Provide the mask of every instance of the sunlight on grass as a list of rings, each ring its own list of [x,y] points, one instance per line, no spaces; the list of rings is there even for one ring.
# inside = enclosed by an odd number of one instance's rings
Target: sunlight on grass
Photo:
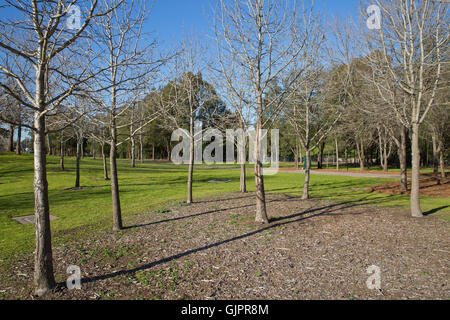
[[[75,182],[75,159],[66,159],[66,172],[59,171],[59,157],[48,157],[48,173],[50,208],[51,214],[57,216],[57,220],[52,221],[53,242],[57,245],[69,241],[71,236],[66,232],[81,227],[91,227],[92,231],[109,230],[112,225],[112,208],[109,181],[103,181],[102,159],[83,159],[81,166],[81,189],[76,190],[72,189]],[[0,259],[5,260],[24,253],[34,251],[34,225],[21,225],[10,219],[15,216],[32,215],[34,208],[32,155],[15,156],[11,155],[0,155]],[[186,195],[187,167],[154,163],[138,164],[137,168],[131,169],[128,160],[120,160],[118,164],[120,192],[124,226],[137,214],[154,214],[154,209],[169,202],[185,200]],[[391,195],[368,192],[366,188],[395,180],[391,179],[355,178],[339,176],[330,176],[314,175],[311,179],[311,196],[336,201],[355,201],[361,204],[394,207],[402,207],[408,211],[409,197],[405,195]],[[232,170],[205,168],[194,168],[193,200],[239,190],[239,170]],[[280,173],[274,176],[265,176],[266,192],[283,193],[300,196],[305,175],[299,174]],[[432,212],[448,220],[450,198],[438,198],[422,197],[421,201],[423,210]],[[250,172],[247,176],[247,184],[249,191],[254,191],[254,178]],[[229,183],[213,184],[207,182],[212,179],[231,180]]]

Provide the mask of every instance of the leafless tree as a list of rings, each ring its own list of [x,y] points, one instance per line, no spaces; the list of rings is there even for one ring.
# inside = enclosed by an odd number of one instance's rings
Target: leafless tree
[[[122,223],[117,166],[117,147],[135,136],[139,131],[141,127],[134,127],[127,138],[121,139],[118,135],[118,130],[131,127],[129,120],[124,120],[124,115],[143,98],[151,77],[158,69],[165,59],[151,57],[157,44],[151,41],[149,45],[143,46],[142,41],[146,35],[142,32],[143,23],[151,11],[146,6],[146,2],[141,0],[126,1],[122,3],[118,0],[105,2],[108,13],[96,21],[95,28],[95,45],[96,50],[91,52],[99,61],[99,68],[105,70],[100,76],[95,79],[95,84],[91,88],[91,97],[95,102],[99,111],[105,114],[103,118],[92,118],[96,121],[107,121],[99,124],[108,127],[110,132],[110,168],[113,211],[113,231],[122,230]],[[143,126],[155,119],[156,114],[152,114],[146,120]]]
[[[184,129],[186,137],[183,137],[189,139],[187,193],[187,198],[186,202],[189,204],[193,202],[192,190],[194,166],[196,159],[195,154],[199,151],[198,147],[201,147],[203,134],[210,126],[210,122],[218,116],[217,101],[218,97],[212,85],[205,80],[202,73],[206,70],[205,60],[203,55],[205,48],[200,44],[200,39],[190,36],[185,36],[182,42],[180,50],[174,58],[168,72],[170,79],[160,93],[156,96],[158,100],[156,105],[163,120],[162,126],[166,129],[171,130]]]
[[[215,32],[218,51],[218,60],[228,88],[236,97],[252,110],[254,120],[252,126],[255,131],[255,149],[249,152],[254,152],[255,165],[256,203],[256,211],[255,222],[264,224],[268,222],[266,207],[261,151],[262,129],[269,126],[283,108],[290,83],[277,93],[269,96],[268,92],[276,86],[283,74],[288,73],[296,60],[300,57],[307,35],[307,30],[299,31],[302,23],[297,16],[298,8],[296,2],[288,1],[251,0],[245,1],[236,0],[230,1],[221,0],[215,16]],[[242,89],[239,79],[245,80],[245,90]],[[307,16],[310,8],[303,8]]]
[[[83,54],[87,43],[82,44],[80,38],[85,35],[88,27],[92,20],[105,13],[97,10],[97,0],[85,1],[45,1],[5,0],[5,6],[14,11],[11,17],[21,16],[20,20],[15,21],[8,17],[4,17],[0,23],[0,70],[2,77],[0,86],[22,106],[29,109],[34,114],[33,123],[29,127],[34,134],[34,176],[36,244],[35,257],[35,271],[34,278],[37,295],[43,295],[55,285],[53,272],[47,179],[46,174],[45,137],[48,132],[46,128],[46,117],[57,112],[60,105],[94,75],[86,73],[85,65],[89,65],[89,61],[84,61],[83,65],[75,64],[79,55]],[[83,20],[74,28],[67,27],[66,22],[71,16],[71,12],[75,5],[79,5],[83,13]],[[20,91],[20,96],[9,85],[8,80],[13,80]],[[34,73],[25,74],[23,70],[30,67],[34,69]]]
[[[449,37],[448,14],[448,4],[443,1],[422,0],[407,0],[387,1],[381,0],[374,3],[380,8],[383,19],[380,30],[366,31],[365,33],[367,56],[372,57],[371,66],[377,75],[384,75],[375,79],[389,79],[381,81],[374,81],[383,100],[392,108],[397,120],[411,131],[412,170],[410,203],[412,217],[423,217],[419,197],[420,161],[419,139],[420,127],[436,104],[436,96],[442,76],[443,64],[449,59],[441,55],[448,43]],[[406,97],[404,105],[395,103],[398,90]]]

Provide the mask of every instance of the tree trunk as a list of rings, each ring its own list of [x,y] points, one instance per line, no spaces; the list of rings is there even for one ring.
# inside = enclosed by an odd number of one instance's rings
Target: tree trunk
[[[155,146],[153,143],[152,148],[152,159],[154,162],[155,158]]]
[[[357,141],[356,144],[358,157],[360,166],[360,170],[363,171],[364,171],[365,167],[365,161],[364,146],[362,140],[361,141],[361,146]]]
[[[295,164],[295,169],[298,170],[299,168],[298,154],[299,150],[298,149],[298,145],[296,144],[294,151],[294,156],[295,160],[294,158]]]
[[[51,139],[50,134],[47,134],[47,141],[48,147],[47,154],[50,155],[52,154],[52,150]]]
[[[246,165],[245,163],[241,163],[240,178],[240,191],[241,193],[245,193],[247,192],[246,187]]]
[[[115,124],[115,120],[113,116],[111,130],[111,138],[110,159],[111,181],[112,202],[113,206],[113,231],[118,231],[122,229],[121,207],[120,203],[119,188],[117,166],[117,148],[116,144],[117,138],[117,132]]]
[[[92,152],[93,160],[96,160],[96,152],[95,139],[92,139]]]
[[[256,196],[256,211],[255,222],[258,223],[265,224],[269,222],[268,219],[266,209],[265,195],[264,184],[262,163],[261,154],[261,135],[262,125],[260,116],[258,116],[257,129],[256,127],[255,159],[255,174]]]
[[[400,141],[399,156],[400,165],[401,177],[401,181],[400,190],[405,192],[408,191],[407,176],[407,161],[406,140],[406,128],[402,126],[401,133]]]
[[[194,160],[194,124],[193,117],[191,117],[190,120],[190,144],[189,165],[188,173],[187,190],[187,203],[190,204],[192,203],[192,184],[193,180]]]
[[[384,151],[383,156],[384,160],[383,165],[383,170],[384,172],[388,172],[388,161],[387,146],[385,142],[384,147]]]
[[[171,148],[170,148],[171,146],[170,141],[168,141],[167,146],[168,161],[170,162],[171,160]]]
[[[335,141],[336,149],[336,169],[339,170],[339,156],[338,141],[336,137]]]
[[[446,178],[445,166],[444,159],[444,155],[443,148],[441,148],[439,155],[440,164],[441,176],[442,178]]]
[[[35,252],[34,278],[35,292],[38,296],[42,296],[50,290],[56,285],[53,272],[52,249],[51,242],[50,218],[48,196],[48,185],[46,175],[46,161],[45,138],[45,118],[36,112],[35,116],[34,153],[34,185],[35,207],[35,239],[36,243]]]
[[[102,142],[101,147],[102,157],[103,163],[104,175],[104,179],[105,181],[109,180],[107,166],[107,162],[104,148],[105,146],[105,142]]]
[[[63,171],[65,170],[64,165],[64,139],[63,130],[60,135],[60,167],[61,171]]]
[[[325,142],[321,142],[319,145],[319,149],[318,152],[319,150],[318,159],[318,169],[323,169],[323,155],[325,144]]]
[[[77,139],[77,143],[76,162],[76,175],[75,188],[79,188],[80,186],[80,169],[81,151],[82,147],[81,142],[83,138],[79,138]]]
[[[302,200],[306,200],[309,199],[309,191],[310,171],[310,155],[309,146],[306,147],[306,152],[305,161],[306,159],[305,168],[305,178],[303,188]]]
[[[437,140],[436,136],[433,131],[432,136],[433,155],[433,173],[436,177],[438,174],[439,168],[439,152],[437,144]]]
[[[21,153],[21,138],[22,128],[21,124],[19,124],[17,134],[16,152],[17,155],[20,155]]]
[[[410,202],[411,210],[411,215],[414,217],[424,217],[420,205],[420,160],[419,137],[419,124],[415,123],[412,126],[412,135],[411,140],[412,158],[412,167],[411,190]]]
[[[85,159],[84,158],[84,138],[82,138],[81,141],[81,158]]]
[[[380,130],[381,129],[377,128],[378,130],[378,139],[379,153],[380,165],[383,169],[384,171],[384,164],[383,147],[383,143]]]
[[[11,124],[10,123],[10,127],[9,142],[8,149],[10,152],[14,152],[14,138],[15,126]]]
[[[139,150],[140,162],[143,163],[144,163],[143,145],[143,141],[142,132],[140,132],[139,137],[139,148],[140,152]]]
[[[135,140],[133,136],[131,139],[131,167],[134,168],[135,168],[136,164],[135,147]]]

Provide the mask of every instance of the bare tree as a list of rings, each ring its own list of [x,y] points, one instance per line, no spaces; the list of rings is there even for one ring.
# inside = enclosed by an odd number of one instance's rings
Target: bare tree
[[[322,44],[324,37],[323,31],[316,22],[310,22],[309,35],[307,42],[307,48],[301,59],[297,64],[295,72],[300,74],[294,82],[293,91],[289,105],[284,114],[293,130],[298,140],[305,151],[305,178],[303,188],[302,200],[309,199],[310,166],[311,162],[310,154],[312,150],[323,145],[323,141],[328,135],[341,116],[342,110],[342,105],[326,104],[325,87],[325,73],[320,62]]]
[[[180,52],[174,57],[172,66],[168,73],[171,79],[161,91],[158,97],[159,100],[157,104],[161,116],[164,120],[162,126],[169,130],[184,129],[185,138],[189,139],[189,151],[182,157],[188,157],[187,202],[189,204],[193,202],[192,188],[193,182],[194,165],[196,160],[195,155],[198,151],[197,147],[201,147],[203,132],[209,128],[211,121],[219,115],[221,106],[216,92],[212,85],[204,79],[202,73],[206,69],[203,53],[206,50],[200,45],[200,40],[195,38],[186,36],[183,40]]]
[[[252,110],[254,121],[252,125],[255,131],[254,156],[255,161],[256,211],[255,222],[264,224],[268,222],[266,206],[261,151],[262,129],[268,127],[284,106],[290,84],[286,84],[284,89],[270,96],[266,95],[270,89],[275,87],[282,75],[290,70],[296,59],[300,56],[307,34],[306,30],[299,32],[299,26],[302,22],[297,19],[297,2],[256,0],[242,1],[237,0],[229,1],[220,0],[220,5],[216,14],[215,29],[218,51],[218,61],[229,91],[233,94]],[[245,80],[245,91],[240,84],[235,84],[238,79]],[[309,9],[305,9],[306,15]]]
[[[100,68],[104,70],[101,79],[97,78],[92,89],[92,98],[100,111],[104,114],[103,118],[93,118],[93,120],[101,122],[104,118],[105,122],[98,124],[109,127],[110,165],[111,186],[113,210],[113,231],[122,230],[122,223],[117,165],[117,147],[135,136],[140,129],[134,127],[127,138],[121,139],[118,135],[118,130],[129,127],[134,124],[134,119],[131,125],[129,120],[124,120],[126,114],[144,95],[151,77],[158,69],[165,59],[154,59],[151,55],[157,43],[152,42],[147,46],[141,46],[144,35],[142,31],[142,26],[150,11],[145,5],[145,1],[138,0],[123,2],[114,0],[104,4],[108,9],[108,13],[96,22],[95,28],[96,34],[96,51],[90,52],[100,60]],[[152,114],[146,120],[143,126],[154,120],[156,115]]]
[[[23,106],[34,113],[33,123],[29,127],[34,134],[34,178],[36,247],[35,254],[35,270],[34,279],[36,287],[35,293],[41,296],[55,286],[53,271],[48,197],[48,186],[46,176],[45,136],[48,132],[46,128],[46,116],[58,112],[58,108],[66,99],[80,88],[85,81],[94,76],[86,73],[86,69],[81,65],[75,66],[76,56],[82,54],[83,46],[80,41],[80,37],[84,34],[92,20],[103,13],[97,12],[97,0],[85,1],[31,1],[19,0],[11,1],[7,0],[5,5],[15,12],[11,17],[21,16],[20,20],[12,21],[6,16],[0,23],[0,70],[3,79],[13,80],[22,94],[16,94],[7,81],[0,81],[0,86]],[[78,4],[83,8],[83,19],[77,27],[71,28],[66,27],[66,22],[73,8]],[[36,72],[27,74],[22,71],[30,66]],[[84,66],[89,65],[89,61],[84,61]]]
[[[373,59],[371,65],[377,75],[383,75],[384,81],[374,81],[380,95],[392,109],[398,121],[411,131],[412,170],[410,203],[412,217],[423,217],[419,197],[420,161],[419,138],[419,128],[435,105],[437,91],[441,80],[443,64],[446,58],[441,55],[442,50],[448,45],[449,36],[448,15],[448,5],[442,1],[419,0],[399,0],[394,2],[381,0],[375,2],[381,10],[383,21],[379,30],[365,33],[366,42],[365,44],[369,53],[378,52],[382,59]],[[406,98],[405,104],[396,104],[396,94],[399,89]],[[378,53],[367,56],[377,57]]]

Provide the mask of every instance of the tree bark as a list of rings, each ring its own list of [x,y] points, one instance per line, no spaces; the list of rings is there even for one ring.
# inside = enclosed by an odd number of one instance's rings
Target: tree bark
[[[49,152],[46,154],[51,155],[53,150],[52,151],[51,139],[50,134],[47,134],[47,140],[48,148],[47,152]]]
[[[256,196],[256,210],[255,223],[265,224],[269,223],[266,210],[265,194],[264,185],[262,162],[261,157],[261,134],[262,126],[261,119],[262,118],[258,117],[256,132],[255,155],[255,174]]]
[[[240,174],[240,191],[241,193],[245,193],[247,192],[246,185],[246,167],[245,163],[241,163]]]
[[[118,231],[122,229],[121,205],[120,204],[119,187],[117,165],[117,131],[115,123],[115,117],[112,117],[111,134],[110,162],[111,178],[111,190],[112,194],[113,214],[113,231]]]
[[[296,144],[294,151],[294,156],[295,160],[294,158],[295,164],[295,169],[298,170],[299,168],[298,154],[299,152],[298,148],[298,144]]]
[[[93,160],[96,160],[96,152],[95,139],[92,139],[92,152]]]
[[[358,157],[360,166],[360,170],[363,171],[364,171],[365,167],[365,160],[364,147],[362,139],[361,142],[360,140],[361,144],[360,146],[358,142],[356,142],[356,144]]]
[[[140,132],[139,137],[139,148],[140,152],[139,150],[140,162],[143,163],[144,163],[143,145],[143,141],[142,132]]]
[[[20,155],[21,153],[21,139],[22,127],[20,123],[18,126],[17,135],[16,152],[17,155]]]
[[[104,179],[105,181],[109,180],[108,174],[107,163],[106,156],[104,148],[105,146],[105,142],[102,142],[101,147],[102,157],[103,163],[104,175]]]
[[[444,159],[444,155],[443,148],[441,148],[439,155],[440,155],[439,157],[440,163],[441,177],[445,179],[446,177],[445,166]]]
[[[433,173],[436,177],[438,175],[439,169],[439,152],[437,144],[437,139],[435,134],[433,131],[432,136],[433,155]]]
[[[65,170],[64,163],[64,135],[63,130],[60,135],[60,167],[61,171],[63,171]]]
[[[134,168],[135,168],[136,164],[135,147],[135,140],[133,136],[131,139],[131,167]]]
[[[80,164],[81,156],[82,142],[81,142],[83,138],[82,137],[78,137],[80,138],[77,138],[77,142],[76,161],[76,175],[75,188],[79,188],[80,186]]]
[[[50,223],[48,193],[48,184],[46,176],[45,124],[45,118],[37,112],[35,114],[34,126],[36,130],[34,136],[34,184],[35,206],[35,239],[36,243],[35,251],[34,274],[35,293],[40,297],[56,286],[53,271]],[[37,88],[37,96],[40,97],[39,92]]]
[[[318,169],[323,169],[323,153],[325,145],[325,142],[321,142],[319,145],[319,149],[318,152],[319,150],[318,159]]]
[[[84,158],[84,138],[82,138],[81,141],[81,158],[85,159]]]
[[[309,198],[309,191],[310,171],[310,155],[309,146],[306,147],[306,151],[305,160],[306,160],[305,167],[305,178],[303,188],[302,200],[308,200]]]
[[[401,181],[400,190],[405,192],[408,191],[408,187],[407,180],[408,180],[407,173],[407,161],[406,140],[406,128],[402,126],[401,133],[400,141],[399,156],[400,165],[401,177]]]
[[[10,125],[9,142],[8,149],[10,152],[14,152],[14,138],[15,126],[11,124]]]
[[[194,120],[192,114],[190,117],[190,144],[189,165],[188,173],[187,190],[187,203],[190,204],[192,203],[192,186],[193,180],[194,160],[194,141]]]
[[[339,156],[338,141],[336,137],[335,141],[336,149],[336,169],[339,170]]]
[[[412,135],[411,140],[412,158],[412,167],[411,190],[410,202],[411,210],[411,215],[414,217],[424,217],[420,205],[420,160],[419,137],[419,124],[413,122],[412,129]]]
[[[171,145],[169,140],[167,143],[167,148],[168,160],[170,163],[171,159],[171,151],[170,149]]]

